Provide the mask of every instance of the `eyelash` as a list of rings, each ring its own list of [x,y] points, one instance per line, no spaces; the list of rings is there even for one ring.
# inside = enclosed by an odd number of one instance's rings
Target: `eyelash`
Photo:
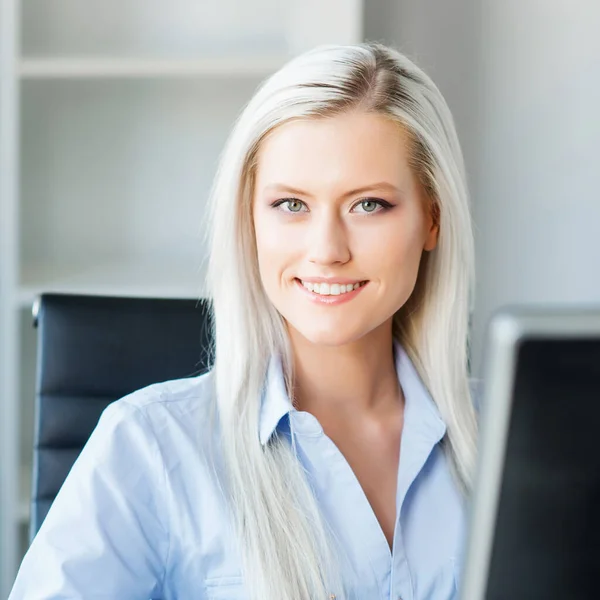
[[[369,212],[364,212],[361,214],[374,214],[391,209],[394,205],[382,199],[366,197],[368,198],[363,198],[358,201],[352,206],[352,210],[359,205],[366,202],[373,202],[380,206],[380,209]],[[274,208],[278,208],[286,203],[295,202],[299,202],[306,207],[306,204],[302,201],[296,198],[284,198],[276,201],[270,205]],[[288,211],[282,211],[290,214],[297,214],[293,211],[286,210]],[[308,211],[300,210],[296,213],[306,212]]]

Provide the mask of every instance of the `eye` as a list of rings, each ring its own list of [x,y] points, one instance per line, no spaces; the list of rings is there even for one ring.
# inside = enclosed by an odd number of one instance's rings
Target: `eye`
[[[275,208],[279,208],[284,212],[292,213],[307,212],[307,208],[305,203],[295,198],[287,198],[276,201],[271,205]]]
[[[360,201],[352,207],[352,212],[356,212],[360,214],[370,214],[380,212],[387,209],[392,208],[393,205],[383,200],[379,199],[369,198],[365,198]],[[359,208],[362,210],[355,210]]]

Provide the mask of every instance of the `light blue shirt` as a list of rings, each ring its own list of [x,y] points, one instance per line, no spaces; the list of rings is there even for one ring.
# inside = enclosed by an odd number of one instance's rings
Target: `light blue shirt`
[[[108,406],[64,484],[22,564],[9,600],[82,599],[242,600],[248,598],[241,575],[240,554],[218,483],[219,455],[215,456],[218,428],[211,426],[209,411],[214,392],[211,373],[199,377],[156,384],[136,392]],[[287,396],[280,361],[272,359],[262,400],[259,437],[263,444],[276,432],[294,439],[298,457],[306,468],[323,515],[347,553],[345,580],[357,582],[347,597],[333,589],[338,599],[367,600],[454,600],[457,596],[457,577],[460,572],[465,535],[465,501],[456,487],[440,442],[447,431],[436,407],[404,350],[395,344],[396,370],[406,399],[397,488],[397,517],[392,552],[354,472],[313,415],[295,409]]]

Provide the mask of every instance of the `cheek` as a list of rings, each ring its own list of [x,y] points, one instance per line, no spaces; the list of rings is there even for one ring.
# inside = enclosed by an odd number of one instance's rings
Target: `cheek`
[[[365,273],[371,273],[372,278],[378,280],[377,293],[382,309],[393,313],[403,305],[414,290],[423,250],[423,242],[420,230],[416,226],[407,227],[405,223],[395,223],[392,227],[379,229],[375,237],[360,235],[361,255],[369,262],[363,265]]]
[[[275,251],[283,245],[284,237],[281,227],[278,227],[276,220],[272,218],[269,214],[258,210],[254,217],[254,223],[256,235],[257,247],[263,248],[265,252]]]
[[[283,272],[292,264],[296,247],[299,243],[289,231],[268,214],[259,214],[254,216],[254,223],[258,261],[261,278],[267,287],[269,283],[280,279]]]
[[[423,242],[419,228],[414,224],[408,225],[404,219],[391,220],[383,227],[375,227],[371,230],[363,229],[357,232],[354,238],[355,257],[362,257],[362,262],[376,273],[394,273],[401,278],[403,273],[412,267],[417,268],[423,249]]]
[[[269,288],[269,282],[273,279],[279,268],[279,260],[280,256],[277,251],[277,243],[272,238],[267,230],[261,233],[257,232],[256,240],[257,246],[257,254],[260,276],[265,287]]]

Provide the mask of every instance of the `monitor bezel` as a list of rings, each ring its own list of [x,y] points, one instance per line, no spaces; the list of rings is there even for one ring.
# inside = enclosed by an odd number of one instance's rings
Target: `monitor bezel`
[[[528,307],[505,307],[494,314],[488,324],[483,370],[483,396],[481,404],[477,468],[469,518],[469,527],[460,593],[461,600],[484,600],[493,546],[495,525],[503,473],[519,347],[525,340],[560,339],[570,340],[579,339],[600,338],[600,306],[587,307]]]

